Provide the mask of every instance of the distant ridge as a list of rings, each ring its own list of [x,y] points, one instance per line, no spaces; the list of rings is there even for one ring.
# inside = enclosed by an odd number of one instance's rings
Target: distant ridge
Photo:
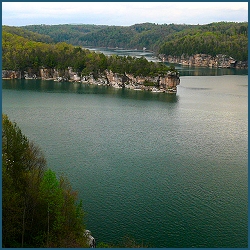
[[[202,25],[172,24],[161,24],[149,23],[135,24],[131,26],[117,26],[82,24],[39,25],[35,25],[23,26],[22,29],[48,36],[55,42],[66,42],[75,45],[101,47],[117,47],[133,49],[139,49],[146,48],[155,52],[173,56],[192,55],[199,53],[204,54],[208,54],[213,56],[217,54],[225,54],[234,58],[235,60],[244,61],[248,61],[248,22],[218,22]]]

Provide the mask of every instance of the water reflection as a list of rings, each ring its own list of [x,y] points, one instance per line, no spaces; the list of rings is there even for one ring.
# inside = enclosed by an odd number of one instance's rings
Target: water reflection
[[[198,67],[194,67],[184,66],[177,64],[173,64],[180,74],[180,76],[213,76],[232,75],[248,75],[248,70],[246,69],[225,68],[212,68]],[[169,66],[170,66],[170,64],[166,63],[165,64]]]
[[[248,75],[248,70],[246,69],[223,68],[215,68],[199,67],[195,67],[183,66],[179,64],[176,64],[164,63],[169,66],[174,65],[176,69],[180,72],[180,76],[212,76],[233,75]],[[134,49],[136,50],[121,49],[121,48],[117,49],[107,48],[87,48],[89,49],[96,52],[102,53],[107,56],[112,55],[127,56],[144,57],[149,61],[159,62],[159,60],[154,52]]]
[[[113,97],[128,99],[140,100],[153,101],[159,101],[163,102],[176,103],[179,98],[177,94],[157,93],[153,93],[150,91],[138,91],[126,89],[117,89],[113,87],[107,86],[90,85],[83,83],[58,82],[49,80],[2,80],[2,89],[8,89],[23,90],[44,92],[63,93],[91,94],[106,95]]]
[[[115,55],[122,56],[128,56],[140,58],[140,57],[144,57],[149,61],[157,62],[161,61],[159,60],[154,52],[146,50],[129,49],[113,48],[97,48],[85,47],[88,49],[92,51],[94,51],[98,53],[102,53],[107,56]]]
[[[120,89],[121,90],[117,91],[118,96],[125,99],[131,99],[149,101],[159,101],[163,102],[174,103],[178,102],[179,98],[179,96],[175,94],[159,93],[153,93],[149,91],[136,91],[132,90]]]

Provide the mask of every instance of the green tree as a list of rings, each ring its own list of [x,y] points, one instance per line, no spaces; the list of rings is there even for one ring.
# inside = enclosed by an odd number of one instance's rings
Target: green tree
[[[43,247],[47,246],[56,247],[86,247],[86,241],[83,236],[84,228],[82,203],[77,201],[77,193],[72,189],[70,184],[65,177],[61,177],[58,181],[55,173],[49,169],[45,171],[46,167],[46,161],[39,147],[29,141],[16,124],[11,122],[6,115],[2,115],[2,240],[2,247]]]
[[[51,225],[53,230],[51,231],[55,231],[61,227],[62,221],[61,211],[63,203],[63,196],[62,191],[60,188],[59,182],[56,177],[56,175],[52,170],[48,169],[44,174],[43,178],[40,184],[40,192],[42,201],[44,201],[47,205],[47,238],[46,243],[48,248],[49,246],[49,241],[50,237]]]
[[[9,239],[12,239],[12,244],[14,241],[21,242],[20,247],[24,245],[25,232],[28,224],[30,224],[30,220],[35,209],[35,197],[37,197],[35,190],[40,179],[44,168],[46,164],[46,162],[38,147],[28,141],[27,137],[23,135],[20,129],[16,124],[11,122],[6,115],[2,115],[2,166],[3,198],[3,235],[5,238],[5,245],[11,244]],[[8,234],[11,227],[14,234]]]

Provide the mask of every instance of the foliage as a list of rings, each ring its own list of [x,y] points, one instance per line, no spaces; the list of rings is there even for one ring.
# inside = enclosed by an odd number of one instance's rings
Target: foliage
[[[65,177],[61,176],[59,180],[51,169],[46,169],[46,161],[40,149],[27,139],[16,124],[11,122],[6,115],[2,115],[2,216],[2,247],[86,247],[86,243],[83,235],[84,231],[82,203],[77,203],[77,193],[73,191],[70,184]]]
[[[39,33],[39,34],[48,35],[56,42],[65,42],[80,46],[110,47],[131,48],[136,48],[141,49],[145,47],[158,53],[176,56],[184,54],[191,55],[198,53],[214,55],[219,54],[226,54],[233,57],[237,60],[247,60],[248,48],[248,22],[241,23],[231,22],[219,22],[210,24],[200,25],[172,24],[164,24],[160,25],[151,23],[136,24],[128,27],[116,26],[94,25],[36,25],[24,26],[23,29]]]
[[[149,23],[144,23],[142,24],[136,24],[128,27],[118,26],[96,25],[87,25],[83,24],[79,25],[34,25],[24,26],[23,28],[30,31],[36,32],[40,34],[44,34],[48,35],[56,42],[66,42],[75,45],[87,46],[108,47],[113,47],[136,48],[141,49],[146,46],[149,49],[156,50],[158,42],[168,35],[177,31],[179,31],[187,27],[187,25],[178,25],[174,24],[166,25],[167,24],[161,25]]]
[[[62,221],[63,219],[61,215],[61,213],[63,201],[62,191],[59,186],[59,182],[56,177],[55,173],[52,170],[48,169],[44,174],[39,187],[40,195],[40,199],[43,201],[41,202],[47,204],[47,220],[48,218],[47,225],[47,247],[49,247],[49,241],[51,237],[50,238],[51,217],[53,218],[53,222],[52,226],[54,230],[62,228],[61,227]]]
[[[224,54],[232,57],[237,60],[248,61],[248,23],[231,23],[221,22],[202,26],[198,26],[192,29],[185,30],[169,37],[167,41],[160,47],[159,52],[160,53],[168,55],[181,56],[181,55],[208,54],[214,56],[220,54]]]
[[[91,73],[95,76],[103,72],[107,69],[111,70],[116,73],[124,74],[125,72],[136,75],[156,75],[160,73],[163,73],[169,70],[164,64],[149,62],[144,58],[114,56],[108,57],[101,53],[90,52],[89,50],[84,49],[62,42],[55,44],[50,44],[34,41],[24,37],[16,35],[15,30],[11,33],[11,29],[5,27],[4,25],[2,33],[2,65],[3,69],[19,70],[23,72],[33,70],[36,74],[41,67],[63,70],[71,67],[80,74],[87,75]]]
[[[41,35],[41,34],[30,31],[26,29],[20,28],[22,27],[7,26],[3,25],[5,26],[2,26],[2,29],[6,30],[4,31],[6,32],[14,34],[28,39],[34,41],[48,43],[53,43],[53,39],[49,36],[46,33]]]

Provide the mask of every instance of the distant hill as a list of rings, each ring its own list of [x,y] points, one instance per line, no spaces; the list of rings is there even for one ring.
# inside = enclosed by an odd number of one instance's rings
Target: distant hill
[[[150,23],[137,24],[130,26],[125,26],[89,25],[84,24],[74,25],[69,24],[61,25],[31,25],[22,27],[23,29],[48,36],[55,42],[66,42],[75,45],[84,46],[107,47],[115,47],[135,49],[141,49],[144,47],[155,52],[168,55],[179,56],[183,54],[188,55],[192,55],[198,53],[214,55],[219,54],[225,54],[239,60],[246,61],[248,58],[248,22],[239,23],[231,22],[219,22],[203,25],[168,24],[161,25]]]
[[[66,70],[70,67],[80,75],[87,76],[91,74],[95,77],[99,76],[103,72],[110,70],[116,73],[122,74],[127,73],[136,76],[156,76],[164,74],[170,70],[174,72],[174,68],[170,68],[162,63],[149,62],[146,58],[126,57],[120,57],[115,55],[108,57],[101,53],[96,53],[86,49],[64,42],[57,42],[49,36],[36,33],[21,28],[4,26],[2,28],[2,70],[20,71],[24,76],[24,72],[27,72],[32,75],[39,75],[40,70],[41,68],[62,70],[62,72]]]
[[[178,32],[188,27],[192,27],[189,25],[178,25],[174,24],[166,25],[160,25],[149,23],[145,23],[141,24],[136,24],[128,27],[120,26],[92,25],[72,25],[68,24],[62,25],[33,25],[21,27],[27,30],[43,34],[49,35],[54,41],[59,42],[65,42],[70,43],[74,45],[89,46],[108,47],[113,47],[134,48],[141,49],[145,47],[152,50],[156,50],[158,44],[162,42],[168,35]]]
[[[30,31],[26,29],[19,27],[7,26],[3,25],[5,26],[2,26],[2,31],[8,33],[12,33],[10,34],[16,35],[20,37],[26,38],[26,39],[38,42],[48,43],[52,43],[54,42],[53,38],[45,34],[39,34],[39,32]]]
[[[219,23],[214,23],[206,25],[201,25],[190,29],[186,29],[173,35],[169,36],[167,41],[162,44],[158,52],[169,55],[181,56],[183,54],[187,55],[202,54],[208,54],[214,56],[220,54],[224,54],[232,57],[237,60],[242,61],[248,61],[248,23],[231,23],[221,22]]]

